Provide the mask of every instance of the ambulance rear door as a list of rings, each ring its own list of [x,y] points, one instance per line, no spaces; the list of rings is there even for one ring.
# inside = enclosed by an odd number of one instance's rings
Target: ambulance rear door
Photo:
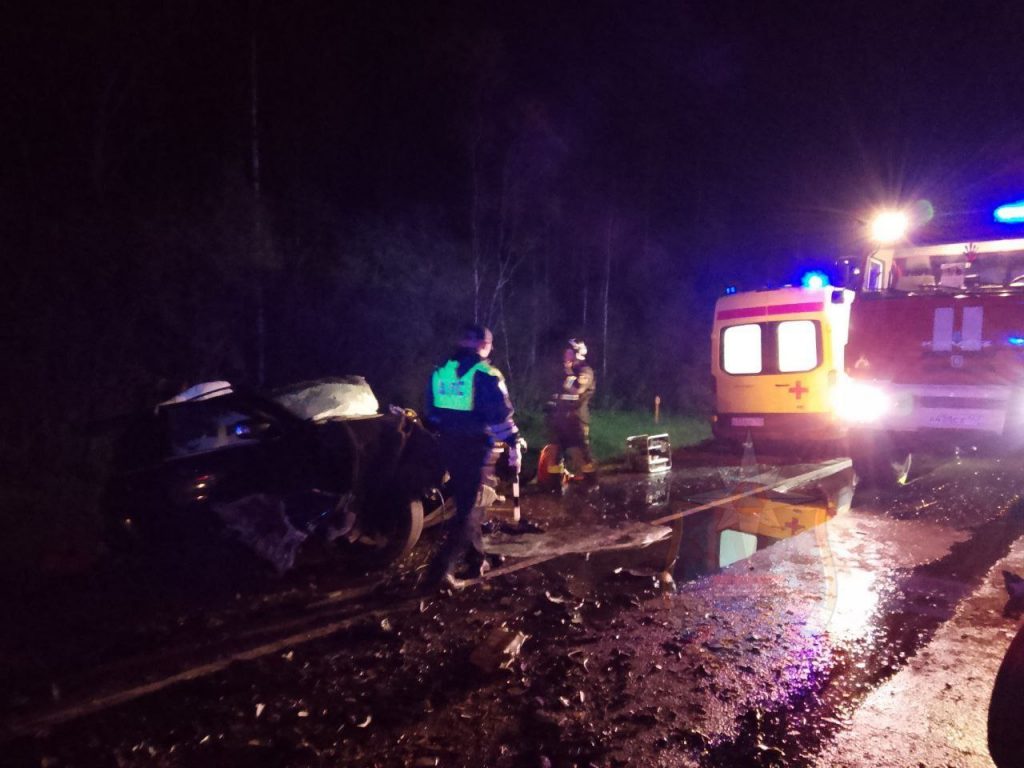
[[[843,305],[849,292],[839,291],[833,303],[834,289],[787,288],[727,297],[733,301],[720,300],[716,313],[713,343],[717,409],[724,417],[743,421],[728,426],[757,428],[757,417],[762,414],[825,414],[831,411],[831,390],[836,378],[836,357],[841,370],[843,346],[846,342],[848,304]]]

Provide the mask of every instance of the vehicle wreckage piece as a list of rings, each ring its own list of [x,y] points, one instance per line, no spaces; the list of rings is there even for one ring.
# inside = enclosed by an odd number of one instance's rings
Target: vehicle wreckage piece
[[[441,480],[432,438],[412,411],[394,408],[385,413],[367,413],[377,399],[361,376],[304,383],[289,387],[271,397],[219,381],[198,385],[134,418],[116,446],[113,466],[103,497],[103,509],[116,545],[142,540],[162,548],[171,543],[228,535],[282,572],[294,566],[299,550],[308,543],[329,544],[342,536],[365,543],[372,562],[387,563],[411,551],[422,531],[423,497]]]

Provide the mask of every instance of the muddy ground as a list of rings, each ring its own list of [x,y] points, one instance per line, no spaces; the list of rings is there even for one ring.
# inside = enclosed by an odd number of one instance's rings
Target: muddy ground
[[[365,573],[334,559],[279,580],[245,562],[218,554],[175,571],[100,569],[78,581],[13,602],[5,639],[2,764],[44,766],[758,766],[991,765],[985,746],[984,712],[994,673],[1018,624],[1003,614],[1002,568],[1024,571],[1020,505],[1024,482],[1012,461],[932,459],[910,485],[890,494],[859,491],[855,504],[822,524],[777,542],[762,536],[756,553],[720,570],[722,509],[687,518],[674,587],[657,578],[668,558],[668,530],[643,524],[741,482],[736,469],[711,468],[698,457],[680,455],[670,475],[646,477],[612,469],[595,492],[573,487],[562,499],[527,492],[523,511],[546,530],[529,536],[492,532],[488,548],[507,554],[506,566],[572,551],[452,593],[424,593],[415,583],[437,537],[430,531],[410,559],[386,573]]]

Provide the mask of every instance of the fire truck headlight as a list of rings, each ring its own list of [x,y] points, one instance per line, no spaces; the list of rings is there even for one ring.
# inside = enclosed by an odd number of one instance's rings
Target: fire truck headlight
[[[883,418],[892,408],[892,401],[884,389],[875,384],[855,380],[846,378],[836,389],[835,408],[837,416],[848,423],[865,424],[876,422]]]
[[[883,211],[875,216],[871,224],[871,230],[872,238],[878,243],[884,244],[893,243],[903,238],[908,230],[908,218],[905,213],[898,211]]]

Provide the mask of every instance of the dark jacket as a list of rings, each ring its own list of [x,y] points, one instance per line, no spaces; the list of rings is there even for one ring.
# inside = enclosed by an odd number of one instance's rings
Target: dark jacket
[[[494,367],[488,364],[484,370],[478,370],[473,377],[473,406],[471,411],[460,411],[436,407],[431,379],[427,384],[425,417],[428,425],[442,434],[486,435],[495,440],[509,441],[519,434],[513,418],[514,412],[502,374]],[[457,372],[459,376],[465,375],[473,366],[481,362],[481,358],[474,350],[458,348],[438,368],[453,360],[458,362]]]

